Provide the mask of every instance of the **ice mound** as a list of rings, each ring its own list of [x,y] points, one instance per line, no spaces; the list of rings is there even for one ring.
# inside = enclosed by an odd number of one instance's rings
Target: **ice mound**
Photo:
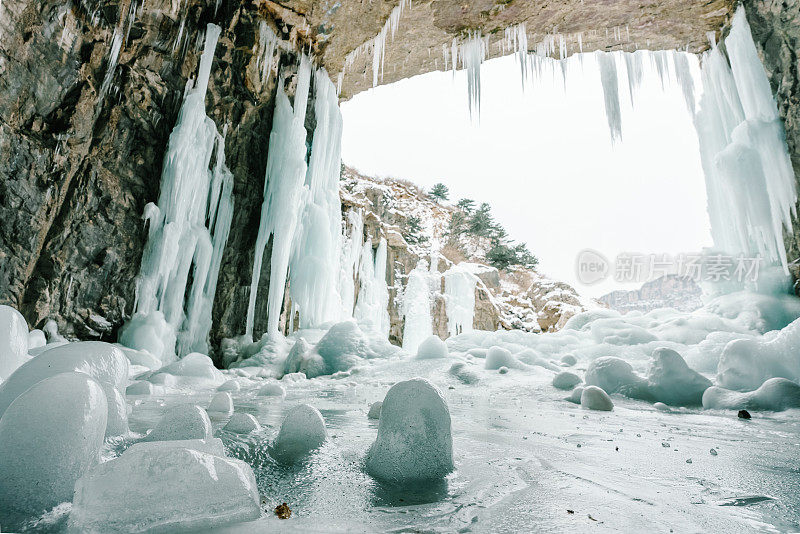
[[[587,325],[593,338],[599,343],[606,343],[614,345],[634,345],[647,343],[658,340],[656,336],[647,330],[641,327],[631,323],[622,318],[608,318],[606,319],[596,319]]]
[[[603,411],[609,411],[613,410],[614,405],[607,393],[602,389],[596,386],[590,385],[582,389],[580,400],[581,407],[585,409]]]
[[[465,362],[454,362],[449,370],[449,373],[459,379],[463,384],[473,384],[479,381],[479,376],[472,370],[469,367]]]
[[[653,358],[648,374],[648,385],[650,394],[654,399],[669,405],[678,406],[701,405],[704,391],[712,385],[710,380],[691,369],[677,352],[668,348],[659,348],[654,351]]]
[[[655,402],[653,406],[656,410],[661,411],[667,413],[671,413],[672,411],[668,405],[662,402]]]
[[[576,365],[577,361],[576,357],[572,354],[567,354],[561,357],[561,363],[567,366],[572,366]]]
[[[568,319],[563,328],[563,330],[582,330],[587,325],[599,319],[614,318],[622,317],[618,311],[604,308],[595,309],[579,313]]]
[[[117,388],[110,384],[105,382],[98,382],[106,395],[108,413],[105,437],[119,436],[129,433],[127,403],[123,394]]]
[[[312,346],[301,336],[294,344],[288,354],[284,363],[283,374],[288,374],[301,372],[311,377],[320,375],[324,373],[324,362],[318,355],[312,356]]]
[[[725,346],[719,361],[716,380],[717,384],[723,388],[743,391],[754,390],[770,378],[781,377],[796,381],[800,379],[800,319],[793,322],[781,330],[769,332],[760,338],[742,339],[732,341]]]
[[[581,400],[582,394],[584,388],[579,386],[573,389],[569,397],[564,399],[575,404],[581,404]]]
[[[482,348],[472,348],[467,351],[467,354],[477,358],[485,359],[488,351],[488,349]]]
[[[325,365],[324,374],[331,374],[341,371],[346,371],[358,363],[360,359],[375,357],[364,334],[357,325],[355,321],[350,320],[333,325],[315,347],[315,351],[322,359]]]
[[[266,384],[259,389],[257,395],[260,396],[268,396],[284,398],[286,394],[286,390],[282,385],[272,382],[267,384]]]
[[[317,409],[307,404],[292,407],[287,413],[281,425],[280,430],[272,448],[273,457],[285,463],[291,463],[300,459],[313,450],[321,446],[327,440],[327,433],[323,417]]]
[[[596,386],[609,393],[620,393],[631,398],[651,400],[646,379],[636,374],[629,363],[619,358],[607,356],[595,359],[587,369],[584,380],[587,385]]]
[[[743,291],[723,295],[709,302],[702,310],[720,316],[745,329],[762,334],[774,330],[780,330],[800,317],[800,301],[793,295],[772,294],[772,295]]]
[[[211,358],[206,355],[198,353],[190,353],[177,361],[166,366],[151,374],[149,380],[158,383],[154,380],[164,380],[157,378],[163,375],[169,375],[176,378],[172,384],[162,384],[174,387],[217,387],[225,381],[225,375],[213,365]]]
[[[216,416],[230,416],[233,412],[233,402],[231,394],[228,392],[218,392],[213,396],[207,409],[207,412],[212,413]]]
[[[368,419],[379,420],[382,408],[382,401],[376,401],[370,405],[368,413]]]
[[[538,366],[553,371],[558,372],[560,368],[547,360],[539,353],[531,349],[524,349],[515,355],[515,357],[518,361],[531,366]]]
[[[153,451],[181,448],[189,449],[218,456],[225,456],[224,446],[222,440],[218,438],[210,438],[208,439],[199,439],[177,440],[165,441],[139,442],[132,445],[125,451],[126,453],[146,450]]]
[[[26,319],[15,309],[6,305],[0,305],[0,380],[5,380],[19,367],[28,360],[28,350],[29,334]]]
[[[128,359],[132,366],[137,366],[151,370],[156,370],[162,367],[162,362],[157,358],[148,352],[146,351],[133,349],[120,344],[115,344],[115,346],[119,348]]]
[[[132,533],[137,532],[182,532],[213,528],[228,524],[254,520],[260,518],[259,497],[252,469],[244,462],[187,448],[175,447],[129,449],[118,458],[99,465],[85,474],[76,484],[72,510],[69,519],[68,528],[70,532]]]
[[[99,382],[110,384],[118,388],[124,387],[127,381],[129,365],[128,360],[118,348],[103,342],[91,341],[65,344],[47,350],[22,365],[5,381],[0,386],[0,417],[16,397],[38,382],[52,376],[67,372],[81,372],[90,376]]]
[[[225,382],[217,389],[218,391],[237,392],[241,390],[241,384],[236,379],[232,379]]]
[[[431,359],[448,358],[448,350],[446,344],[437,335],[432,335],[425,339],[418,347],[416,357],[419,359]]]
[[[155,386],[151,382],[145,381],[135,381],[126,388],[126,395],[153,395],[155,391]]]
[[[558,389],[567,390],[571,389],[582,382],[581,378],[577,374],[567,371],[562,371],[553,378],[552,385]]]
[[[41,381],[17,397],[0,419],[0,507],[28,514],[38,514],[72,498],[74,485],[84,472],[98,462],[100,449],[103,444],[108,413],[105,393],[97,382],[85,374],[70,372],[56,375]]]
[[[261,426],[253,415],[244,413],[234,413],[233,415],[223,428],[226,431],[239,434],[247,434],[261,429]]]
[[[28,334],[28,350],[44,347],[47,343],[46,337],[43,331],[38,329],[32,329]]]
[[[170,407],[162,417],[154,429],[145,437],[143,441],[162,441],[196,439],[208,439],[212,437],[212,429],[210,419],[206,411],[199,406],[188,404],[184,404]]]
[[[440,391],[430,382],[422,378],[415,378],[392,385],[383,402],[377,437],[369,450],[366,460],[366,471],[375,478],[396,483],[404,483],[442,478],[454,469],[452,450],[451,419],[448,407]]]
[[[780,411],[791,408],[800,408],[800,385],[787,379],[778,377],[766,380],[757,390],[748,392],[738,392],[715,386],[708,388],[703,395],[702,400],[703,407],[707,409],[756,410]]]
[[[497,370],[502,367],[513,368],[517,368],[522,367],[520,363],[512,354],[509,350],[498,346],[492,346],[487,352],[485,363],[485,369],[490,370]]]
[[[126,323],[120,331],[118,340],[123,345],[132,349],[148,352],[161,362],[168,363],[175,361],[176,357],[174,350],[176,339],[174,329],[169,325],[160,311],[154,311],[147,314],[137,313]]]

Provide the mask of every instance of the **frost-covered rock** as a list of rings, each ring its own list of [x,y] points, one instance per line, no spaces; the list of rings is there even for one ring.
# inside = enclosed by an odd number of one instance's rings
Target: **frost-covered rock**
[[[272,448],[272,456],[283,462],[290,463],[296,461],[322,445],[327,440],[327,433],[323,417],[317,409],[309,405],[303,404],[292,408],[287,413],[281,425],[280,430]]]
[[[368,413],[368,418],[371,419],[376,420],[380,419],[380,417],[382,406],[382,401],[376,401],[370,405]]]
[[[0,508],[9,509],[28,514],[38,514],[72,498],[75,482],[91,467],[97,463],[104,438],[108,413],[106,395],[98,382],[85,374],[71,372],[55,375],[39,382],[16,398],[0,419]]]
[[[419,359],[433,359],[448,358],[448,350],[446,344],[437,335],[432,335],[425,339],[418,347],[416,357]]]
[[[739,392],[716,386],[709,387],[703,395],[702,400],[703,407],[707,409],[752,410],[759,410],[780,411],[791,408],[800,408],[800,385],[784,378],[777,377],[766,380],[757,390],[748,392]]]
[[[647,380],[635,373],[629,363],[619,358],[609,356],[595,359],[587,369],[584,380],[586,384],[596,386],[609,393],[619,393],[632,398],[650,400],[652,399],[648,391]]]
[[[278,397],[282,398],[286,396],[286,392],[285,388],[281,385],[272,381],[271,383],[266,384],[259,389],[257,395],[262,396]]]
[[[123,394],[117,388],[110,384],[105,382],[98,382],[106,395],[108,413],[106,431],[106,437],[123,435],[129,433],[127,403]]]
[[[261,426],[253,415],[244,413],[234,413],[233,415],[223,428],[226,431],[239,434],[247,434],[261,429]]]
[[[485,369],[490,370],[497,370],[502,367],[513,368],[520,368],[520,362],[513,356],[509,350],[498,346],[492,346],[487,352],[485,362]]]
[[[655,350],[648,374],[648,384],[650,395],[655,399],[668,405],[679,406],[700,405],[702,402],[703,392],[712,385],[710,380],[691,369],[677,352],[668,348],[660,348]]]
[[[93,341],[64,344],[47,350],[22,365],[5,381],[0,386],[0,416],[14,399],[36,383],[55,375],[67,372],[81,372],[90,376],[99,382],[107,383],[122,389],[127,382],[129,363],[127,359],[119,349],[108,343]]]
[[[118,458],[99,465],[85,474],[76,484],[72,509],[69,519],[69,532],[133,533],[138,532],[181,532],[212,528],[234,523],[254,520],[260,517],[259,496],[252,469],[244,462],[183,447],[164,446],[156,447],[131,448]]]
[[[224,416],[228,416],[233,413],[233,402],[231,393],[222,391],[224,392],[218,392],[213,396],[207,409],[208,412],[213,413],[217,416],[223,415]]]
[[[463,384],[473,384],[479,381],[479,377],[477,373],[470,369],[468,365],[464,362],[454,362],[449,369],[449,373],[459,379]]]
[[[28,350],[44,347],[47,343],[46,337],[43,331],[38,329],[32,329],[28,334]]]
[[[589,385],[582,389],[580,401],[581,407],[585,409],[603,411],[609,411],[613,410],[613,402],[604,390],[596,386]]]
[[[369,474],[381,480],[400,483],[438,479],[453,471],[451,420],[448,407],[440,391],[430,382],[422,378],[415,378],[392,385],[383,402],[377,438],[369,450],[366,461],[366,467]]]
[[[0,380],[5,380],[28,359],[28,340],[29,334],[26,319],[15,309],[6,305],[0,305]]]
[[[143,441],[162,441],[196,439],[210,439],[212,435],[212,428],[209,416],[205,410],[199,406],[188,404],[181,404],[168,409],[159,421],[155,428],[145,437]]]
[[[568,371],[564,371],[559,373],[553,378],[552,385],[558,389],[567,390],[571,389],[582,382],[581,378],[576,374]]]

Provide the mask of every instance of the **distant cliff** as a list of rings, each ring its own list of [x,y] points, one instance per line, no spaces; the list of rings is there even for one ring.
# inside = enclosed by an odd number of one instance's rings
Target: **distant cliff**
[[[683,311],[692,311],[702,306],[701,297],[702,292],[699,286],[690,278],[673,275],[666,275],[645,283],[640,289],[627,291],[620,290],[609,293],[599,298],[601,302],[610,308],[624,313],[633,310],[646,312],[659,308],[673,308]]]

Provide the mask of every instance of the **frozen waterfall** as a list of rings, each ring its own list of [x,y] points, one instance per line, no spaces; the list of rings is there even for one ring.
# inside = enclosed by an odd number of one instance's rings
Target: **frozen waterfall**
[[[371,240],[367,240],[363,247],[359,271],[360,290],[353,317],[361,324],[367,326],[388,339],[390,325],[388,312],[389,296],[386,280],[387,252],[387,241],[382,237],[374,254]]]
[[[430,275],[427,264],[424,259],[420,261],[416,268],[409,273],[408,280],[403,296],[402,309],[405,320],[402,346],[404,350],[414,354],[421,343],[432,335],[432,329]]]
[[[475,306],[475,292],[478,280],[476,275],[471,272],[469,263],[459,263],[443,273],[445,285],[446,313],[448,320],[448,333],[452,336],[473,330],[473,326]]]

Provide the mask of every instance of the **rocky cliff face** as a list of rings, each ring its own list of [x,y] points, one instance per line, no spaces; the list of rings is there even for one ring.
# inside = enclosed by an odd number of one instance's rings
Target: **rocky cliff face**
[[[690,312],[700,308],[703,304],[701,300],[702,290],[691,278],[674,275],[667,275],[644,283],[640,289],[627,291],[623,290],[614,291],[597,299],[610,308],[624,313],[628,311],[636,310],[645,313],[658,308],[672,308],[683,311]]]

